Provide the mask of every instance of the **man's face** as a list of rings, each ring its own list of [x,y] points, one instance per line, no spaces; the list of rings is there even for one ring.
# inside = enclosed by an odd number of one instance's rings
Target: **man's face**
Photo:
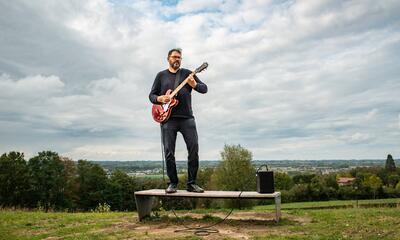
[[[172,68],[176,70],[180,67],[181,63],[181,54],[179,52],[175,51],[173,51],[169,57],[168,60],[169,64]]]

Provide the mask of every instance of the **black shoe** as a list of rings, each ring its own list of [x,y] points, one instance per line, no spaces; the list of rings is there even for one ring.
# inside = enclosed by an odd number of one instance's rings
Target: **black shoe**
[[[173,193],[177,192],[177,184],[173,183],[170,183],[166,190],[164,191],[167,193]]]
[[[187,187],[187,191],[192,192],[203,193],[204,191],[201,187],[196,184],[188,184]]]

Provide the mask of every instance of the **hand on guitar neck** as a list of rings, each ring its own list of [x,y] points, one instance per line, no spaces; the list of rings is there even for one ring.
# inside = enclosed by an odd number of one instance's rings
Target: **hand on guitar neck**
[[[194,76],[194,73],[192,73],[188,76],[187,80],[187,84],[188,84],[193,88],[195,88],[197,84],[197,82],[195,80],[193,76]]]

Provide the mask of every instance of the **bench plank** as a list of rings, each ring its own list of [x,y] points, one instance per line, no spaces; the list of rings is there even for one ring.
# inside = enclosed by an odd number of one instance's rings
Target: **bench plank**
[[[179,190],[175,193],[165,193],[165,189],[152,189],[148,190],[139,191],[135,192],[135,195],[146,196],[169,197],[182,197],[205,198],[229,198],[231,199],[239,197],[240,191],[204,191],[204,193],[189,192],[185,190]],[[239,198],[253,199],[274,198],[280,196],[280,192],[268,193],[260,193],[252,191],[243,191]]]

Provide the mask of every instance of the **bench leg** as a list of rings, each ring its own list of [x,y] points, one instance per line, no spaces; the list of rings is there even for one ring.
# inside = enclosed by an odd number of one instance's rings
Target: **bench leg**
[[[144,217],[149,216],[150,216],[151,210],[152,210],[153,202],[154,197],[150,196],[136,196],[135,194],[135,199],[138,215],[139,221],[141,221]]]
[[[275,199],[275,208],[276,212],[275,221],[278,223],[280,219],[281,215],[281,196],[279,195],[280,196],[276,196]]]

